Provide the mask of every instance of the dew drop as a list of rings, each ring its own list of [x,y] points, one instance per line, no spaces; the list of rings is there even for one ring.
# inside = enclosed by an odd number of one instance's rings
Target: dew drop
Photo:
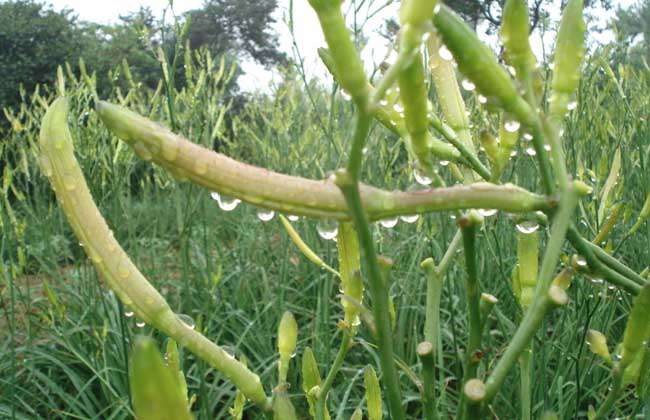
[[[261,209],[257,211],[257,218],[264,222],[267,222],[273,219],[276,213],[272,210]]]
[[[151,160],[153,156],[152,155],[150,151],[143,142],[136,142],[133,146],[135,153],[143,160],[147,161]]]
[[[548,144],[546,144],[543,146],[544,150],[549,151],[551,151],[551,146]]]
[[[177,318],[188,328],[194,331],[196,324],[192,317],[188,315],[184,314],[177,314]]]
[[[523,136],[524,141],[528,142],[532,140],[533,138],[533,136],[529,133],[525,133]]]
[[[510,154],[511,159],[512,157],[516,157],[518,154],[519,153],[515,150],[513,150]]]
[[[535,232],[539,229],[539,224],[535,221],[524,221],[516,225],[516,229],[521,233],[526,234],[531,234]]]
[[[450,162],[447,160],[443,160],[439,161],[440,166],[441,166],[445,167],[449,165]]]
[[[398,221],[398,217],[393,217],[395,218],[389,218],[380,220],[379,223],[382,227],[389,229],[394,227],[397,225]]]
[[[601,278],[597,278],[593,277],[591,279],[590,277],[590,282],[594,285],[602,285],[604,282],[605,281]],[[585,264],[586,266],[586,262],[585,260]]]
[[[39,160],[40,166],[43,172],[48,178],[52,176],[53,174],[53,170],[52,165],[50,160],[47,156],[43,155],[39,155]]]
[[[138,320],[135,325],[139,328],[143,328],[146,324],[144,321]]]
[[[210,195],[212,199],[216,201],[220,201],[220,194],[217,192],[211,192]]]
[[[441,11],[441,7],[440,3],[437,3],[435,7],[434,8],[433,13],[435,14],[439,13],[440,9]]]
[[[526,154],[530,156],[536,156],[536,151],[533,147],[529,147],[525,149]]]
[[[321,220],[317,222],[316,228],[318,233],[321,238],[327,240],[334,240],[338,233],[338,223],[332,220]]]
[[[291,215],[287,215],[287,219],[292,222],[295,222],[299,220],[300,218],[300,216],[289,214]]]
[[[517,131],[520,127],[520,123],[518,121],[514,120],[509,120],[505,122],[504,126],[505,130],[511,133],[513,133]]]
[[[394,110],[399,113],[403,113],[404,111],[404,109],[402,105],[398,103],[396,103],[393,107]]]
[[[487,102],[487,97],[486,97],[482,95],[478,95],[478,102],[482,104],[486,104]]]
[[[76,189],[77,185],[74,175],[66,174],[64,175],[63,176],[63,182],[64,186],[67,191],[72,191]]]
[[[208,166],[206,161],[201,159],[200,159],[195,162],[194,167],[195,172],[199,175],[204,175],[206,174],[208,170]]]
[[[429,32],[427,32],[423,34],[421,39],[422,43],[428,42],[427,41],[430,37],[431,33]]]
[[[467,79],[463,79],[461,83],[462,87],[467,91],[473,91],[476,87],[474,83]]]
[[[587,262],[584,256],[578,255],[575,260],[576,264],[581,267],[585,267],[587,266]]]
[[[567,108],[570,111],[576,109],[578,104],[577,101],[572,101],[568,103]]]
[[[423,174],[417,169],[415,169],[413,174],[415,179],[417,183],[421,185],[426,186],[430,185],[432,183],[432,179],[429,177]]]
[[[489,217],[495,215],[498,211],[498,209],[478,209],[478,214],[484,217]]]
[[[346,101],[350,101],[351,100],[351,96],[346,92],[343,90],[341,90],[341,94],[342,98]]]
[[[121,278],[126,278],[128,277],[130,273],[130,269],[128,261],[124,259],[119,263],[117,268],[118,274]]]
[[[124,312],[124,316],[128,318],[132,317],[134,314],[134,312],[129,310],[128,310]]]
[[[404,215],[400,216],[400,220],[410,224],[417,222],[420,216],[419,214],[416,214],[412,215]]]
[[[380,105],[381,106],[386,106],[388,105],[388,101],[386,99],[382,99],[382,101],[381,99],[379,103]]]
[[[221,210],[228,212],[234,210],[241,202],[242,201],[237,198],[231,197],[229,196],[221,195],[219,199],[217,201],[219,206]]]
[[[438,53],[441,59],[445,60],[446,61],[450,61],[453,59],[453,55],[452,54],[447,47],[443,45],[439,50]]]

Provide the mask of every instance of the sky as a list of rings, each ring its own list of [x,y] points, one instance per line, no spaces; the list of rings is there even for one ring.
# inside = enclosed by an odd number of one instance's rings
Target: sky
[[[304,63],[305,71],[309,77],[326,78],[326,73],[316,53],[317,48],[325,45],[315,13],[311,9],[307,0],[278,0],[279,5],[276,15],[277,22],[274,29],[279,33],[280,49],[295,57],[296,51],[293,47],[293,40],[288,25],[290,4],[293,4],[294,28],[295,40]],[[101,1],[75,0],[47,0],[57,10],[64,8],[72,9],[81,20],[107,24],[119,21],[119,16],[138,10],[140,6],[150,7],[158,17],[162,17],[164,11],[168,5],[168,0],[123,0]],[[364,26],[368,42],[367,46],[362,53],[362,57],[369,63],[379,63],[384,59],[389,47],[386,42],[377,32],[385,18],[389,16],[396,16],[398,6],[397,2],[383,9],[371,18]],[[266,90],[277,76],[248,60],[241,64],[245,74],[239,81],[245,91]],[[552,46],[555,33],[546,33],[543,43],[540,34],[532,34],[531,43],[537,55],[542,55],[543,45]],[[200,6],[204,0],[174,0],[174,10],[177,15]],[[613,17],[613,11],[606,12],[601,10],[594,13],[595,20],[591,26],[602,26]],[[362,9],[356,16],[363,21],[370,12],[376,12],[380,4],[386,4],[383,0],[370,2],[370,9]],[[553,5],[547,8],[553,19],[559,19],[560,11],[560,0],[553,0]],[[601,34],[592,34],[594,42],[605,42],[612,39],[612,34],[607,32]],[[612,0],[613,6],[629,7],[635,0]],[[496,37],[485,36],[486,40],[494,45],[497,41]],[[348,25],[353,26],[353,19],[349,18]],[[343,10],[350,3],[345,1]]]

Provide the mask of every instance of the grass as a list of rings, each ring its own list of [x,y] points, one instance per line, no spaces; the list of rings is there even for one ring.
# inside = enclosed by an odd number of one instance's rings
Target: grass
[[[341,337],[335,326],[343,313],[337,300],[338,286],[332,275],[308,262],[291,243],[277,218],[262,224],[252,206],[241,205],[232,212],[222,212],[204,189],[173,181],[167,174],[136,158],[102,127],[92,110],[93,76],[68,72],[65,78],[75,118],[71,123],[78,156],[96,200],[118,239],[147,277],[162,291],[176,312],[190,315],[206,336],[245,358],[266,385],[276,382],[275,330],[284,310],[292,310],[299,325],[298,356],[307,345],[313,348],[323,376],[334,359]],[[3,175],[0,251],[0,418],[43,418],[118,419],[131,417],[126,356],[136,334],[151,334],[162,342],[164,338],[128,317],[85,258],[37,167],[35,142],[44,106],[56,93],[43,90],[25,98],[23,106],[13,117],[20,125],[0,132],[0,165]],[[217,148],[238,159],[286,173],[322,178],[343,164],[352,129],[351,106],[337,93],[312,84],[308,98],[300,81],[289,80],[269,95],[253,97],[239,115],[224,123],[228,108],[223,89],[230,70],[199,52],[191,62],[195,74],[173,98],[178,130],[194,141]],[[650,185],[650,123],[647,117],[650,76],[647,69],[634,69],[622,64],[610,69],[607,50],[592,56],[578,95],[578,108],[569,116],[563,138],[571,170],[595,188],[593,195],[580,203],[580,229],[590,238],[604,221],[595,217],[615,149],[621,148],[622,171],[611,202],[623,202],[625,216],[613,230],[611,248],[638,272],[650,262],[650,225],[620,244],[642,205]],[[590,327],[604,332],[613,344],[620,340],[631,300],[627,294],[578,275],[570,290],[571,304],[549,316],[535,340],[533,396],[534,418],[551,409],[562,418],[584,417],[589,406],[601,403],[609,385],[609,371],[588,351],[584,336]],[[430,255],[438,262],[457,229],[449,214],[431,214],[412,224],[401,222],[392,230],[377,226],[374,231],[379,253],[394,260],[390,292],[396,309],[394,333],[396,357],[418,373],[416,346],[422,339],[426,277],[418,264]],[[493,360],[503,351],[521,316],[509,283],[516,256],[514,220],[504,213],[487,218],[487,227],[479,233],[477,266],[482,288],[500,299],[484,340],[485,360]],[[453,262],[443,288],[441,306],[442,369],[437,371],[440,412],[452,413],[457,401],[467,321],[462,256]],[[329,396],[333,418],[348,418],[363,401],[363,368],[379,358],[368,330],[362,327],[358,342],[349,354]],[[183,365],[197,418],[227,418],[236,390],[217,372],[185,352]],[[372,152],[362,178],[385,188],[409,188],[415,185],[405,151],[398,138],[373,125],[369,145]],[[167,98],[123,80],[127,89],[115,87],[109,99],[168,124]],[[336,264],[336,243],[319,238],[315,222],[303,219],[294,224],[306,242],[331,266]],[[518,418],[518,373],[512,371],[491,409],[501,418]],[[522,147],[506,173],[510,181],[534,190],[537,183],[532,160]],[[616,416],[642,417],[649,409],[649,398],[632,398],[630,389],[614,410]],[[418,388],[403,374],[402,387],[409,417],[420,415]],[[475,134],[481,128],[495,129],[493,118],[468,94]],[[289,371],[290,397],[301,410],[307,406],[300,390],[299,356]],[[450,182],[448,171],[441,166],[441,173]]]

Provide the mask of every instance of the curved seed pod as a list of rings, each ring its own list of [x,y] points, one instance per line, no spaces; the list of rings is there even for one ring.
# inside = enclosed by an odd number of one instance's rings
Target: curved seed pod
[[[289,221],[282,215],[280,215],[280,220],[291,239],[303,254],[308,259],[318,266],[336,275],[337,276],[341,276],[338,272],[323,261],[302,239],[298,233],[293,227]]]
[[[368,365],[364,372],[364,381],[368,415],[368,420],[382,420],[382,404],[381,391],[378,378],[372,366]]]
[[[650,284],[645,285],[636,297],[630,314],[628,320],[624,334],[622,356],[620,363],[623,369],[632,363],[637,354],[645,344],[650,337]]]
[[[196,331],[190,328],[176,316],[162,296],[157,291],[144,277],[117,242],[93,201],[82,173],[73,153],[73,144],[67,124],[67,101],[63,98],[59,98],[49,107],[43,120],[40,133],[41,167],[48,177],[57,197],[74,232],[99,273],[124,304],[132,309],[138,317],[183,345],[196,355],[223,373],[250,399],[263,407],[267,407],[266,395],[258,377],[221,348]]]
[[[359,106],[365,108],[368,96],[368,82],[361,59],[353,43],[340,8],[341,0],[308,0],[317,15],[326,41],[329,47],[335,71],[341,85],[352,97]]]
[[[521,123],[529,125],[534,121],[534,114],[531,108],[519,94],[513,81],[506,71],[497,61],[492,51],[478,39],[476,34],[459,16],[446,6],[441,6],[440,11],[434,15],[433,21],[444,43],[454,56],[462,73],[473,82],[479,91],[491,101],[497,104],[517,118]]]
[[[285,384],[290,361],[294,354],[296,348],[298,331],[298,327],[293,314],[289,311],[285,311],[281,319],[278,330],[278,348],[280,359],[278,367],[279,369],[279,384]]]
[[[312,180],[281,174],[239,162],[190,142],[171,132],[162,126],[121,107],[99,101],[97,108],[100,118],[115,134],[136,149],[146,150],[151,160],[168,170],[182,172],[189,180],[210,190],[231,196],[252,204],[292,214],[346,220],[350,218],[346,202],[340,190],[333,182]],[[431,211],[478,208],[494,208],[514,213],[548,209],[554,205],[551,199],[531,193],[513,185],[497,185],[486,183],[476,183],[471,185],[409,192],[389,192],[365,185],[360,185],[361,200],[370,220],[378,220],[398,215],[407,215]]]
[[[188,392],[185,377],[181,369],[180,360],[177,343],[173,339],[169,339],[166,346],[165,359],[167,365],[170,371],[176,376],[177,380],[177,386],[181,394],[187,396]]]
[[[342,305],[344,309],[344,320],[347,326],[355,326],[359,324],[359,314],[360,310],[359,306],[363,301],[363,282],[360,275],[360,256],[358,236],[353,224],[348,222],[339,224],[337,242],[341,287],[343,295],[357,302],[356,306],[348,299],[342,298]]]
[[[581,72],[581,66],[584,55],[584,42],[586,26],[583,17],[583,0],[569,0],[564,9],[557,37],[554,55],[552,90],[549,102],[549,113],[553,118],[561,119],[566,113],[573,94],[577,88]]]
[[[189,420],[193,418],[188,407],[186,394],[182,393],[178,385],[175,371],[165,364],[153,339],[146,337],[138,337],[132,353],[129,376],[134,410],[138,420]]]
[[[353,413],[353,414],[350,418],[350,420],[363,420],[363,414],[361,409],[359,408],[357,408]]]
[[[595,244],[601,244],[607,240],[611,231],[615,226],[622,208],[622,203],[618,203],[613,205],[610,211],[610,213],[605,223],[601,227],[595,238],[591,241]],[[647,201],[650,203],[650,200]],[[650,208],[650,204],[648,207]]]
[[[529,19],[527,2],[524,0],[507,0],[504,6],[502,16],[501,39],[505,49],[505,55],[508,63],[515,68],[518,76],[525,72],[531,72],[536,65],[536,60],[531,48],[529,40]]]
[[[306,347],[303,353],[302,362],[302,387],[309,405],[309,412],[312,417],[315,417],[317,400],[321,383],[321,379],[319,369],[315,358],[313,352],[310,347]],[[325,410],[324,415],[326,420],[330,419],[329,411],[325,405]]]

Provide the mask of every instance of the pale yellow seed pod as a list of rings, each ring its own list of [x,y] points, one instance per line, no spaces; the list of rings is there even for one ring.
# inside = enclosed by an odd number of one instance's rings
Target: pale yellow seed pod
[[[611,361],[611,356],[607,344],[607,340],[605,336],[600,332],[593,329],[588,330],[586,339],[589,347],[592,352],[597,355],[608,361]]]
[[[367,366],[364,372],[364,380],[366,399],[367,403],[368,417],[369,420],[381,420],[382,416],[382,406],[381,391],[378,378],[372,366]]]
[[[292,358],[296,348],[297,343],[298,327],[292,312],[286,311],[283,315],[278,328],[278,350],[280,355],[279,370],[279,377],[280,383],[285,383],[290,360]]]

